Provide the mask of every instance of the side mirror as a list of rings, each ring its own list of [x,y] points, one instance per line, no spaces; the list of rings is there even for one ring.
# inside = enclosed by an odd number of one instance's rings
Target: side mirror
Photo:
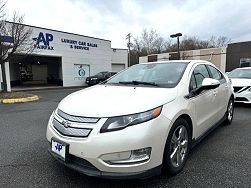
[[[203,91],[205,90],[214,89],[220,86],[220,82],[218,80],[210,78],[204,78],[202,84],[199,88],[194,89],[190,91],[189,95],[186,96],[186,98],[190,98],[199,94]]]
[[[203,83],[202,81],[202,86],[200,86],[204,89],[202,90],[213,89],[214,89],[220,86],[220,82],[218,80],[210,78],[204,78]]]

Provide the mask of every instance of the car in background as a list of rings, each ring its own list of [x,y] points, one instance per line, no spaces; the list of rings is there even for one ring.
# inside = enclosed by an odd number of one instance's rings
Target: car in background
[[[111,178],[146,178],[161,173],[161,171],[168,172],[173,175],[179,173],[183,168],[187,160],[190,148],[214,128],[223,122],[228,125],[232,122],[234,110],[234,98],[230,80],[216,67],[207,61],[195,60],[178,60],[150,63],[143,63],[132,66],[100,84],[71,94],[62,100],[49,118],[46,135],[49,145],[49,151],[58,161],[71,168],[88,175]]]
[[[228,77],[231,79],[234,90],[235,100],[235,102],[242,103],[246,103],[251,104],[251,67],[247,67],[243,68],[239,68],[232,70],[229,74],[228,72]]]
[[[87,77],[86,80],[86,84],[90,86],[93,85],[97,84],[104,81],[109,78],[118,73],[114,72],[102,71],[104,72],[99,72],[99,73],[93,76]]]

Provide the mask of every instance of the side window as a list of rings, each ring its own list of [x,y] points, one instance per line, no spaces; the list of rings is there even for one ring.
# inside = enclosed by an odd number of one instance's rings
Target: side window
[[[226,81],[224,77],[220,71],[213,67],[209,65],[208,67],[210,72],[211,72],[212,78],[216,79],[220,81],[220,83],[225,83]]]
[[[192,74],[190,82],[189,91],[190,92],[192,90],[197,88],[197,86],[194,74]]]
[[[210,72],[211,72],[213,80],[214,79],[221,80],[222,79],[222,75],[218,70],[213,67],[209,65],[208,67]]]
[[[193,72],[197,86],[198,87],[200,87],[201,86],[204,79],[205,78],[210,78],[208,71],[205,65],[200,65],[196,66]]]

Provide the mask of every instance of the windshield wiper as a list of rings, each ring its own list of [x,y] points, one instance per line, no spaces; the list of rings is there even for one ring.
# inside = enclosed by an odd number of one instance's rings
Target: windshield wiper
[[[159,86],[159,85],[154,82],[150,82],[136,81],[120,81],[119,84],[126,84],[141,85],[146,85]]]

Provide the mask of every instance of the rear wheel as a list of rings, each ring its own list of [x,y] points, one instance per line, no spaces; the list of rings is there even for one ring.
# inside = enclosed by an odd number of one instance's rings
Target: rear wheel
[[[177,119],[170,131],[169,136],[168,136],[165,148],[164,161],[163,159],[164,166],[168,173],[172,175],[179,173],[183,168],[186,162],[188,155],[190,147],[190,141],[191,139],[189,127],[188,123],[183,119]]]
[[[228,104],[227,110],[225,116],[226,116],[225,123],[226,125],[230,125],[232,123],[234,111],[234,101],[233,97],[231,97]]]

